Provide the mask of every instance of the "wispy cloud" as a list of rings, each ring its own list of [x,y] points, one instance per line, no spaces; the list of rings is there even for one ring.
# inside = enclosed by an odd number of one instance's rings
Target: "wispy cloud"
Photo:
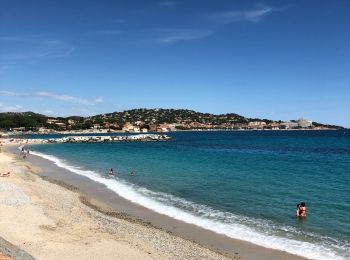
[[[0,112],[23,112],[24,110],[22,106],[18,105],[13,105],[9,106],[1,104],[0,105]]]
[[[209,18],[214,21],[220,23],[229,23],[237,21],[258,22],[260,21],[266,16],[274,12],[285,10],[287,8],[275,8],[268,6],[259,6],[252,9],[246,10],[236,10],[219,12],[209,15]]]
[[[21,96],[33,98],[46,98],[67,102],[76,103],[76,104],[92,106],[97,104],[103,102],[103,97],[97,97],[93,99],[85,99],[68,95],[61,95],[49,92],[44,92],[44,91],[32,93],[24,93],[9,91],[3,90],[5,91],[0,91],[0,96]]]
[[[51,39],[43,39],[39,37],[34,37],[4,36],[0,38],[0,42],[3,50],[0,55],[0,61],[5,62],[14,61],[29,60],[55,58],[64,57],[70,55],[75,49],[74,47],[65,42],[61,40]]]
[[[208,37],[214,33],[213,31],[207,30],[169,30],[169,32],[165,35],[161,37],[157,40],[157,43],[162,44],[172,44],[177,43],[183,41],[187,41],[196,40]]]
[[[9,91],[0,91],[0,96],[17,96],[22,95],[20,93]]]
[[[79,98],[73,96],[65,95],[58,95],[53,93],[47,92],[36,92],[35,95],[39,97],[51,98],[52,99],[63,101],[67,101],[77,103],[83,105],[94,105],[98,103],[103,102],[103,98],[102,97],[98,97],[92,100],[90,100]]]

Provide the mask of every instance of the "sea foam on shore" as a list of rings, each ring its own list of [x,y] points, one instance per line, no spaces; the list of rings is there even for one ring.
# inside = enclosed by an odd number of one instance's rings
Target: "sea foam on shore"
[[[157,212],[187,223],[199,226],[205,229],[236,239],[244,240],[265,247],[285,251],[294,254],[313,259],[347,259],[338,255],[328,243],[312,243],[304,241],[299,241],[288,237],[288,233],[293,231],[293,227],[277,227],[285,236],[276,236],[276,227],[272,226],[270,222],[262,220],[244,217],[227,212],[222,212],[203,205],[196,204],[180,198],[167,194],[159,192],[154,192],[148,189],[130,183],[117,177],[112,179],[103,177],[99,173],[74,166],[68,164],[64,161],[54,156],[32,151],[32,154],[39,156],[56,164],[57,166],[68,170],[79,175],[84,176],[96,182],[103,184],[110,190],[130,201],[143,206]],[[328,241],[328,238],[316,238],[321,241]],[[339,248],[343,251],[347,248]],[[315,236],[310,233],[310,237]]]

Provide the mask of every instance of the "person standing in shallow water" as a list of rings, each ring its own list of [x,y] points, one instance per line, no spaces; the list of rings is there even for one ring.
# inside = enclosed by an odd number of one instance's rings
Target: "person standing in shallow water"
[[[114,175],[113,168],[111,168],[109,172],[109,175],[112,176]]]
[[[301,202],[301,203],[297,205],[297,209],[296,214],[297,217],[306,217],[306,206],[305,202]]]

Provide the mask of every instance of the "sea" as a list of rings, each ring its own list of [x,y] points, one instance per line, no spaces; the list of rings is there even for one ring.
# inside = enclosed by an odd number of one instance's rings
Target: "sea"
[[[248,241],[269,248],[278,249],[312,259],[350,259],[350,130],[331,131],[189,131],[165,133],[173,138],[170,142],[148,142],[53,144],[36,145],[31,147],[32,153],[50,160],[59,166],[68,169],[74,174],[79,174],[106,185],[106,188],[133,202],[170,217],[234,238]],[[302,201],[306,203],[308,216],[304,219],[295,218],[296,205]],[[36,138],[62,137],[59,134],[54,136],[36,136]],[[111,167],[116,176],[107,175]]]

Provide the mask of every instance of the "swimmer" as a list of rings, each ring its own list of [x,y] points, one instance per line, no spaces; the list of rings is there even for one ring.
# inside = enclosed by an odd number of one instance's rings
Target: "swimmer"
[[[109,175],[112,176],[114,175],[113,168],[111,168],[109,172]]]
[[[296,216],[299,217],[306,217],[306,206],[305,202],[301,202],[301,203],[297,205],[297,209]]]

